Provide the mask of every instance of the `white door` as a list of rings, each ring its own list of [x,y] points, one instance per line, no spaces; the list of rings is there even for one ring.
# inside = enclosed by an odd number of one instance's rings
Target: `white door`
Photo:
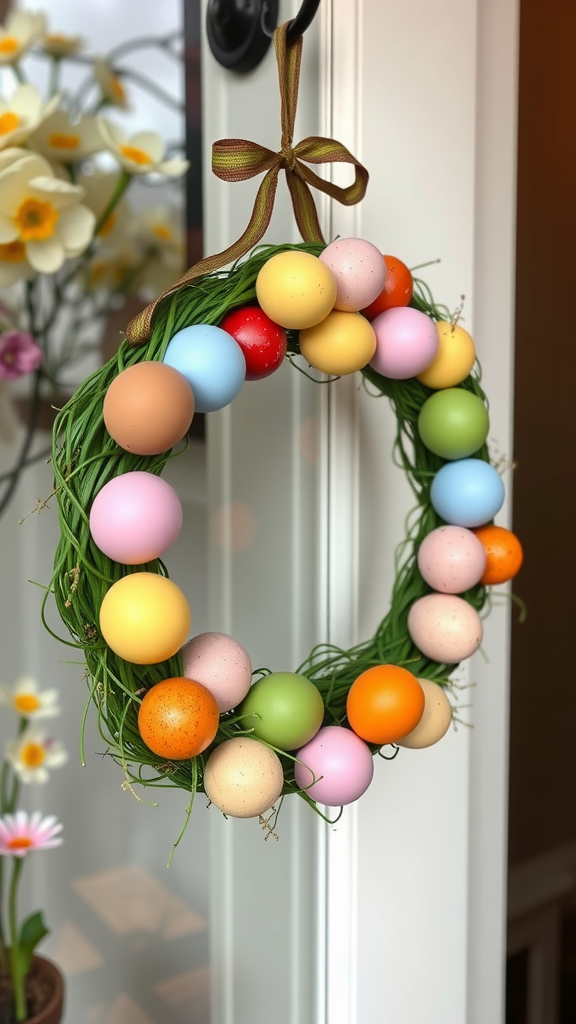
[[[393,762],[378,762],[373,787],[333,828],[320,823],[301,801],[285,801],[274,836],[261,833],[256,822],[227,821],[212,813],[212,1024],[465,1024],[503,1024],[506,808],[508,611],[504,600],[490,614],[484,649],[461,674],[462,717],[469,723],[430,751],[404,752]],[[327,235],[361,235],[412,265],[441,259],[422,272],[438,300],[455,309],[465,294],[465,324],[475,336],[490,400],[492,452],[511,463],[512,347],[517,0],[323,0],[315,25],[306,33],[296,140],[312,134],[332,135],[351,148],[371,174],[366,201],[351,211],[320,201]],[[210,419],[208,441],[212,527],[210,628],[229,631],[247,646],[257,665],[294,670],[316,641],[325,640],[346,647],[370,634],[386,611],[393,574],[393,555],[410,503],[407,485],[391,460],[394,423],[389,410],[352,380],[319,387],[287,368],[265,382],[246,385],[233,406]],[[209,176],[209,143],[220,137],[241,137],[279,148],[279,107],[273,55],[244,77],[221,69],[205,46],[206,251],[218,252],[242,234],[258,183],[222,184]],[[267,241],[297,240],[285,194],[279,197]],[[282,21],[294,15],[299,4],[280,3]]]

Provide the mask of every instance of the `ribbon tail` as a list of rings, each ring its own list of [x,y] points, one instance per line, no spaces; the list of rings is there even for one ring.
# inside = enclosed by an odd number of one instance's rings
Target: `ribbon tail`
[[[294,214],[299,231],[304,241],[325,243],[320,226],[313,196],[307,184],[299,174],[286,168],[286,180],[291,196]]]
[[[129,323],[126,332],[126,337],[129,342],[136,345],[145,342],[150,337],[153,317],[160,302],[197,278],[215,271],[240,258],[259,242],[265,233],[270,222],[278,180],[279,165],[268,171],[258,190],[249,224],[241,237],[231,246],[222,252],[201,260],[191,268],[173,285],[154,300]]]

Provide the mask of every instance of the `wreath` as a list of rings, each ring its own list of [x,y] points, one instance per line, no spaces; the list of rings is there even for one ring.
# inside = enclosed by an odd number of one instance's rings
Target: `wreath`
[[[297,794],[316,810],[342,807],[360,797],[373,777],[374,757],[386,747],[426,747],[442,738],[453,719],[446,691],[456,665],[479,648],[488,587],[514,576],[523,558],[517,537],[492,522],[504,500],[504,485],[486,447],[489,419],[473,339],[405,265],[362,238],[323,242],[308,185],[322,182],[302,161],[346,160],[355,166],[355,185],[343,190],[324,182],[319,186],[343,202],[356,202],[363,195],[368,175],[346,149],[332,140],[309,139],[291,148],[302,39],[288,45],[284,25],[275,34],[282,100],[283,146],[278,155],[240,140],[226,140],[214,146],[214,167],[230,181],[266,169],[248,230],[232,248],[199,264],[131,324],[117,354],[82,385],[55,420],[52,457],[61,529],[52,582],[42,608],[52,596],[71,637],[63,642],[83,650],[90,697],[111,756],[123,767],[125,786],[178,787],[190,792],[186,822],[197,791],[227,815],[259,818],[287,794]],[[209,413],[231,403],[246,379],[258,380],[275,371],[285,358],[302,370],[302,362],[331,379],[358,371],[373,394],[388,396],[397,419],[395,455],[414,491],[415,506],[398,552],[390,607],[372,638],[349,650],[320,643],[296,670],[252,672],[251,658],[236,639],[217,632],[190,637],[190,608],[162,560],[180,530],[183,512],[177,495],[161,476],[166,463],[183,450],[194,411]],[[280,168],[286,170],[303,244],[253,245],[264,235]]]

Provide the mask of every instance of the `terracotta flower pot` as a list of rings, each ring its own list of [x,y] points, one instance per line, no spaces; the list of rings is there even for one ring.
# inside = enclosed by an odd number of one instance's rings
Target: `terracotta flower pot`
[[[54,963],[42,957],[34,957],[31,970],[26,981],[26,993],[27,1003],[30,1015],[24,1024],[60,1024],[63,1014],[64,992],[64,984],[62,975]],[[3,1004],[5,1014],[7,1006]]]

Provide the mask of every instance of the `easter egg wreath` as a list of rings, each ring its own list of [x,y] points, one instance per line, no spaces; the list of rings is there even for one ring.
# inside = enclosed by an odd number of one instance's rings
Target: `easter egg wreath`
[[[71,637],[63,641],[84,651],[89,689],[110,754],[122,767],[127,785],[176,786],[192,795],[202,791],[224,813],[240,817],[262,816],[283,795],[298,794],[320,813],[319,805],[338,808],[359,798],[371,782],[375,755],[384,746],[425,747],[443,738],[453,717],[445,690],[455,666],[479,648],[487,586],[513,577],[522,563],[521,547],[512,533],[491,523],[504,501],[504,487],[486,447],[489,421],[473,340],[397,257],[386,255],[365,239],[339,239],[324,245],[307,184],[321,181],[300,162],[348,159],[356,168],[355,186],[343,191],[324,183],[324,190],[345,202],[357,202],[366,186],[367,173],[340,144],[319,138],[291,147],[301,43],[287,44],[284,25],[275,34],[282,97],[283,147],[275,164],[265,149],[260,197],[274,193],[279,168],[299,181],[290,188],[304,244],[255,245],[266,229],[255,214],[243,238],[223,254],[201,262],[133,324],[115,356],[82,385],[55,420],[53,464],[61,530],[50,591]],[[359,372],[372,391],[389,398],[397,420],[395,454],[411,485],[417,504],[399,554],[389,610],[372,637],[349,651],[321,643],[296,670],[252,672],[251,657],[234,638],[215,632],[189,638],[191,613],[184,595],[169,578],[162,558],[182,528],[179,497],[160,476],[167,462],[181,451],[195,410],[208,413],[231,403],[246,379],[260,380],[276,370],[286,358],[334,377]],[[225,151],[225,143],[216,143],[216,161]],[[249,162],[253,167],[255,144],[248,143]]]

